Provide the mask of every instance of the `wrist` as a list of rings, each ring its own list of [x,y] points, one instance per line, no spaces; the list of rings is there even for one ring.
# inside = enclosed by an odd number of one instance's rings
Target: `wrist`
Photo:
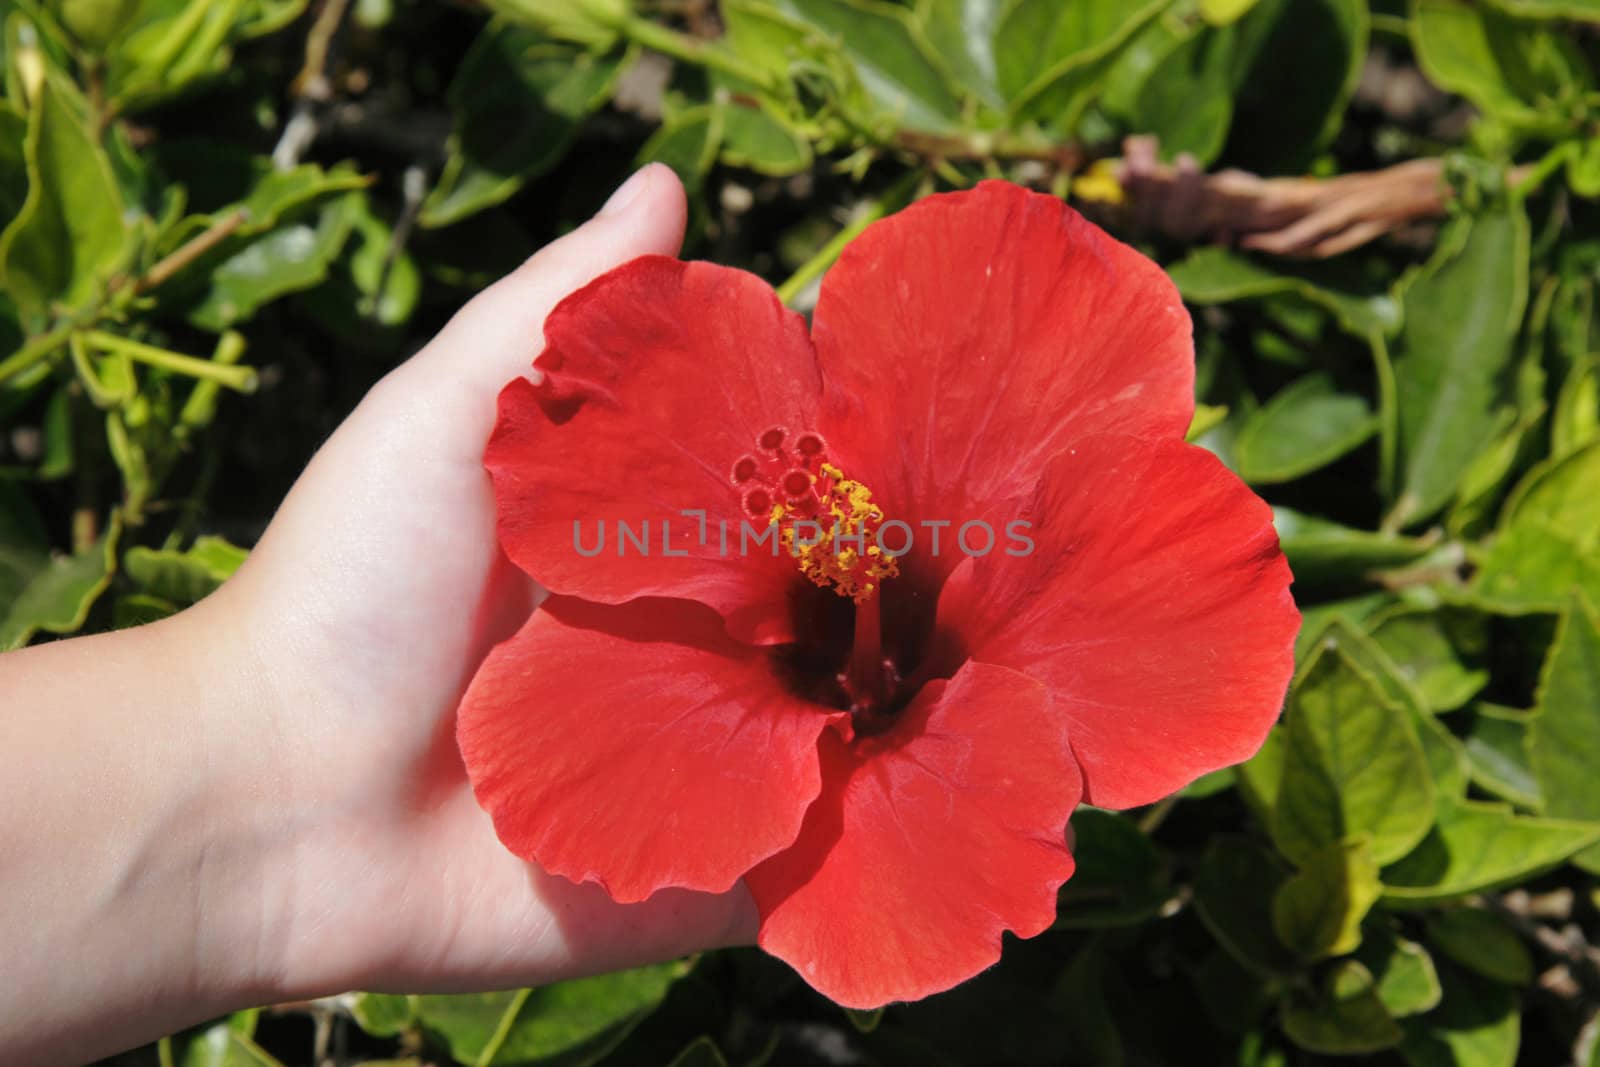
[[[5,794],[15,807],[0,823],[0,854],[6,855],[6,892],[0,895],[0,948],[23,980],[13,996],[0,999],[0,1046],[35,1063],[86,1059],[127,1047],[257,1000],[270,999],[274,964],[262,916],[270,913],[272,885],[262,872],[272,836],[259,817],[266,793],[262,739],[244,728],[260,720],[249,705],[253,687],[217,665],[228,652],[225,635],[211,632],[194,617],[180,616],[148,627],[39,646],[0,657],[0,744],[8,753]],[[94,1021],[86,1025],[80,1013],[85,1002],[97,1005]]]

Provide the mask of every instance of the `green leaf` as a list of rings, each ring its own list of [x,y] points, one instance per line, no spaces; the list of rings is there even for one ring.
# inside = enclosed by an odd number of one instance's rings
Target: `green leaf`
[[[74,405],[72,391],[64,385],[53,393],[46,407],[41,427],[43,448],[35,476],[42,481],[61,479],[73,471],[75,463]]]
[[[1511,986],[1523,987],[1532,982],[1535,973],[1533,960],[1523,940],[1503,918],[1487,910],[1467,907],[1445,910],[1427,920],[1427,939],[1438,951],[1458,964],[1480,975]]]
[[[1289,294],[1330,312],[1347,332],[1361,339],[1394,332],[1401,324],[1400,304],[1388,293],[1362,293],[1357,279],[1341,278],[1327,268],[1291,267],[1279,262],[1270,264],[1218,247],[1207,247],[1194,250],[1186,258],[1168,268],[1168,272],[1186,301],[1203,306]]]
[[[1337,134],[1366,58],[1369,22],[1366,0],[1260,0],[1237,24],[1234,117],[1225,155],[1233,165],[1258,173],[1299,175],[1309,169],[1316,156]]]
[[[1236,768],[1237,777],[1241,796],[1264,827],[1270,828],[1273,823],[1277,800],[1280,793],[1287,743],[1287,731],[1280,723],[1270,729],[1261,747],[1253,757]]]
[[[1202,921],[1228,952],[1253,972],[1267,976],[1292,973],[1299,963],[1279,941],[1272,923],[1273,899],[1287,875],[1275,856],[1240,835],[1223,834],[1212,838],[1196,869],[1193,884],[1195,907]]]
[[[1280,941],[1310,962],[1351,952],[1361,944],[1361,923],[1380,894],[1378,871],[1368,840],[1363,837],[1327,845],[1305,858],[1299,871],[1279,888],[1272,901],[1273,924]]]
[[[1378,922],[1369,924],[1355,959],[1368,968],[1375,978],[1377,994],[1390,1016],[1397,1019],[1432,1010],[1441,1000],[1441,986],[1432,958],[1421,945],[1397,936],[1387,923]]]
[[[188,551],[158,550],[141,547],[131,548],[124,557],[124,571],[145,593],[184,605],[195,603],[215,590],[235,572],[247,556],[247,551],[217,537],[201,536]]]
[[[1596,767],[1600,767],[1600,620],[1582,597],[1575,597],[1559,624],[1555,642],[1545,662],[1528,737],[1530,763],[1542,797],[1542,812],[1549,816],[1590,820],[1600,824],[1600,791],[1595,788]],[[1579,865],[1600,874],[1600,849],[1593,849],[1578,858]]]
[[[26,199],[28,184],[26,152],[27,117],[0,98],[0,218],[11,219],[20,214]]]
[[[1551,426],[1551,451],[1554,456],[1564,456],[1600,439],[1600,359],[1590,357],[1580,361],[1572,367],[1558,394]],[[1593,144],[1600,145],[1599,139]]]
[[[130,232],[124,223],[122,197],[106,155],[92,134],[87,116],[73,102],[69,85],[51,70],[41,82],[29,115],[24,152],[28,182],[27,197],[21,209],[0,234],[0,284],[9,294],[26,329],[33,334],[45,328],[57,303],[76,310],[87,304],[128,256]]]
[[[1395,905],[1438,903],[1525,880],[1562,863],[1600,839],[1600,823],[1517,816],[1507,805],[1464,800],[1441,800],[1436,825],[1416,849],[1381,873],[1385,902]]]
[[[1521,318],[1527,288],[1528,226],[1521,206],[1510,205],[1472,218],[1464,216],[1442,240],[1433,260],[1403,288],[1404,322],[1397,344],[1394,365],[1398,403],[1400,494],[1395,510],[1396,525],[1409,525],[1430,517],[1450,501],[1472,461],[1484,447],[1483,430],[1504,398],[1513,358],[1513,336]]]
[[[1353,960],[1343,960],[1330,969],[1321,989],[1312,998],[1296,993],[1282,1002],[1280,1020],[1285,1032],[1298,1046],[1309,1051],[1338,1055],[1355,1055],[1380,1051],[1398,1044],[1402,1036],[1401,1028],[1390,1016],[1379,997],[1375,980],[1365,966]]]
[[[321,208],[315,224],[297,222],[284,225],[249,243],[222,261],[210,273],[206,293],[188,313],[191,323],[218,333],[250,317],[260,307],[287,294],[310,288],[327,279],[330,263],[338,256],[351,232],[358,203],[351,193]]]
[[[618,35],[617,27],[628,16],[632,5],[625,0],[488,0],[487,5],[494,13],[545,34],[554,39],[577,43],[589,48],[608,49],[615,43]]]
[[[809,168],[814,161],[809,139],[762,105],[734,100],[724,110],[721,158],[727,164],[778,177],[792,175]]]
[[[1132,129],[1157,136],[1162,154],[1170,159],[1187,152],[1204,168],[1222,151],[1233,116],[1232,81],[1236,64],[1234,27],[1198,26],[1181,35],[1169,32],[1151,70],[1134,96],[1127,119]]]
[[[1464,743],[1473,782],[1494,795],[1526,808],[1538,810],[1542,803],[1538,781],[1533,772],[1529,742],[1531,717],[1528,713],[1481,702],[1473,705]]]
[[[1370,632],[1373,639],[1422,696],[1429,711],[1446,712],[1460,708],[1488,683],[1489,671],[1473,664],[1488,646],[1486,620],[1477,614],[1444,610],[1405,610],[1384,616]]]
[[[1002,0],[923,0],[918,6],[918,14],[928,40],[960,87],[973,93],[984,104],[995,110],[1004,109],[1005,100],[1000,91],[995,50],[996,33],[1006,5]]]
[[[1082,807],[1072,817],[1071,824],[1077,840],[1074,854],[1078,865],[1072,878],[1061,888],[1056,926],[1062,929],[1090,929],[1137,924],[1156,914],[1173,893],[1153,842],[1125,815]]]
[[[1540,110],[1587,84],[1583,62],[1574,47],[1543,27],[1508,16],[1488,5],[1460,0],[1418,0],[1412,5],[1411,34],[1421,66],[1431,81],[1445,89],[1466,97],[1485,113],[1512,122],[1538,124]]]
[[[640,150],[640,161],[659,161],[671,167],[691,193],[697,190],[717,158],[722,136],[724,108],[711,106],[689,108],[666,121]]]
[[[228,1020],[214,1024],[174,1042],[176,1067],[283,1067],[278,1060],[263,1050],[253,1039],[256,1013],[252,1011],[237,1013]]]
[[[902,7],[870,0],[776,0],[775,6],[784,13],[818,28],[835,40],[840,51],[850,60],[870,101],[898,127],[936,132],[956,128],[961,110],[958,93],[914,19]]]
[[[354,995],[351,1004],[351,1014],[364,1033],[376,1037],[393,1037],[411,1028],[415,1020],[415,998],[401,995],[386,994],[359,993]]]
[[[445,226],[510,198],[528,180],[549,170],[566,155],[584,119],[610,99],[623,64],[624,51],[601,55],[549,40],[536,30],[495,20],[486,25],[463,59],[448,90],[454,125],[443,170],[417,216],[423,227]]]
[[[1226,420],[1229,410],[1226,406],[1202,404],[1196,404],[1195,412],[1185,436],[1186,441],[1192,443],[1197,441]]]
[[[0,651],[22,647],[39,629],[62,635],[82,628],[91,607],[109,583],[115,566],[115,550],[120,527],[114,517],[102,539],[70,557],[53,555],[44,542],[37,521],[21,492],[0,483]],[[7,518],[5,512],[20,512]]]
[[[1595,443],[1544,463],[1531,470],[1508,499],[1502,518],[1502,530],[1530,521],[1538,521],[1573,541],[1581,550],[1588,551],[1600,546],[1600,443]]]
[[[1600,551],[1585,551],[1573,538],[1540,517],[1530,515],[1497,535],[1482,559],[1469,590],[1472,602],[1490,611],[1511,614],[1561,611],[1575,590],[1581,590],[1592,602],[1600,602]]]
[[[476,995],[415,997],[417,1019],[425,1029],[441,1038],[458,1061],[478,1067],[511,1067],[524,1064],[559,1065],[566,1067],[594,1063],[614,1048],[659,1005],[675,979],[685,972],[685,964],[670,963],[528,990]]]
[[[1466,793],[1468,774],[1465,752],[1459,740],[1429,712],[1421,692],[1371,637],[1356,628],[1358,623],[1345,615],[1330,621],[1323,631],[1322,640],[1342,648],[1356,668],[1368,674],[1389,699],[1407,711],[1421,743],[1435,789],[1436,799],[1458,798]]]
[[[1098,1],[1063,5],[1055,0],[1020,0],[1007,8],[996,32],[994,48],[1000,91],[1009,104],[1012,121],[1032,119],[1072,133],[1084,108],[1101,88],[1100,82],[1119,50],[1168,5],[1168,0],[1147,0],[1129,3]]]
[[[1364,398],[1356,394],[1340,392],[1327,374],[1308,374],[1274,396],[1270,402],[1248,415],[1235,442],[1235,460],[1239,474],[1254,485],[1289,481],[1318,469],[1361,445],[1377,431],[1377,420]]]
[[[1594,22],[1600,20],[1600,0],[1490,0],[1495,6],[1517,16],[1539,19],[1569,19]]]
[[[1282,785],[1275,812],[1274,839],[1285,855],[1304,863],[1322,847],[1358,835],[1370,835],[1373,857],[1381,864],[1403,857],[1427,832],[1433,820],[1434,792],[1426,757],[1409,714],[1384,694],[1371,676],[1356,667],[1341,646],[1324,647],[1291,692],[1285,717],[1288,739]]]
[[[351,278],[362,299],[358,310],[365,320],[386,327],[400,326],[408,320],[415,308],[421,292],[421,276],[415,261],[396,241],[394,228],[373,212],[371,202],[365,196],[357,198],[358,209],[353,216],[353,225],[357,240],[349,261]]]
[[[1250,10],[1260,0],[1199,0],[1199,12],[1206,21],[1214,25],[1225,25],[1237,20]]]
[[[1432,541],[1348,527],[1284,507],[1275,507],[1274,520],[1282,548],[1289,560],[1297,588],[1357,581],[1371,576],[1374,572],[1401,567],[1421,559],[1432,547]]]
[[[1514,1067],[1521,1038],[1518,999],[1513,990],[1452,969],[1442,969],[1443,999],[1437,1010],[1403,1021],[1405,1036],[1399,1052],[1411,1067]]]

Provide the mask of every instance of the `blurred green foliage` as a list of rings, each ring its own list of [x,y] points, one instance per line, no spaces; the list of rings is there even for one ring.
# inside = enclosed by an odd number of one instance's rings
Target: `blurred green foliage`
[[[819,999],[782,965],[745,950],[522,992],[463,997],[346,996],[288,1012],[243,1013],[122,1059],[187,1067],[312,1062],[312,1020],[345,1062],[507,1064],[1309,1064],[1340,1056],[1425,1067],[1598,1062],[1600,919],[1600,352],[1593,313],[1600,274],[1600,4],[1585,0],[759,0],[636,5],[628,0],[486,0],[484,8],[381,0],[269,0],[6,0],[0,7],[0,645],[157,619],[203,597],[233,572],[308,454],[380,374],[419,346],[466,296],[585,215],[642,159],[669,162],[692,192],[691,252],[762,272],[802,309],[833,255],[864,224],[925,193],[999,175],[1072,197],[1075,180],[1137,133],[1205,168],[1332,177],[1414,159],[1446,159],[1449,213],[1327,261],[1293,261],[1141,233],[1195,310],[1200,412],[1193,432],[1273,503],[1305,617],[1297,677],[1282,720],[1258,756],[1142,813],[1079,812],[1078,865],[1052,932],[1007,946],[1004,963],[950,994],[876,1013],[844,1013]]]

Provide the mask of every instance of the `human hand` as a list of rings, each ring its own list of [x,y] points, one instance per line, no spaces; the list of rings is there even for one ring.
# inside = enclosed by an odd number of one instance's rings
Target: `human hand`
[[[549,246],[468,304],[428,346],[378,384],[315,456],[240,573],[185,621],[234,654],[246,648],[262,715],[258,723],[235,723],[270,770],[277,859],[263,877],[261,981],[279,996],[299,996],[354,987],[409,991],[512,987],[609,970],[754,937],[755,913],[742,886],[720,896],[665,891],[640,906],[616,906],[601,889],[545,875],[506,852],[472,795],[456,750],[453,709],[484,654],[526,620],[536,591],[497,549],[490,482],[481,465],[500,387],[529,367],[542,346],[542,320],[558,300],[599,274],[641,254],[676,254],[686,218],[682,190],[668,168],[653,165],[637,174],[593,220]]]

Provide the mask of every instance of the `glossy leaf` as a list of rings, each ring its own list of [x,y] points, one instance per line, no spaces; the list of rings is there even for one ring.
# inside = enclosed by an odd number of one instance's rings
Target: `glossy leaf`
[[[1443,1000],[1434,1012],[1404,1021],[1405,1036],[1399,1051],[1410,1067],[1514,1067],[1520,1043],[1520,1018],[1518,1000],[1513,991],[1480,978],[1451,969],[1442,970]]]
[[[1435,712],[1448,712],[1461,707],[1487,684],[1490,675],[1478,660],[1487,644],[1485,620],[1476,614],[1418,610],[1387,614],[1370,632],[1373,639],[1422,696],[1428,709]]]
[[[1317,154],[1337,133],[1366,57],[1369,19],[1366,0],[1259,0],[1236,25],[1235,116],[1226,154],[1233,164],[1259,173],[1298,175],[1308,170]]]
[[[1371,676],[1358,669],[1339,646],[1323,649],[1291,692],[1285,716],[1288,731],[1283,779],[1275,813],[1274,838],[1283,853],[1303,863],[1323,847],[1356,835],[1370,835],[1372,855],[1381,864],[1403,857],[1426,834],[1433,820],[1434,790],[1425,754],[1408,713],[1385,695]]]
[[[1424,72],[1440,87],[1465,96],[1487,114],[1528,122],[1536,121],[1535,111],[1585,84],[1583,61],[1568,44],[1544,27],[1509,17],[1490,5],[1457,0],[1415,0],[1410,31]]]
[[[415,999],[416,1017],[423,1028],[439,1037],[457,1060],[483,1067],[509,1067],[526,1064],[591,1064],[616,1047],[636,1025],[661,1002],[674,980],[685,971],[682,964],[670,963],[514,992],[453,996],[422,996]]]
[[[1045,120],[1059,129],[1071,130],[1097,89],[1096,80],[1105,73],[1118,50],[1167,5],[1167,0],[1135,0],[1125,3],[1115,0],[1096,0],[1075,4],[1061,4],[1051,0],[1020,0],[1007,9],[998,26],[994,45],[999,86],[1013,118]]]
[[[1074,852],[1077,866],[1073,876],[1061,889],[1056,927],[1066,929],[1088,929],[1135,924],[1153,916],[1172,895],[1157,849],[1130,817],[1110,812],[1083,808],[1074,813],[1071,824],[1076,837]]]
[[[189,312],[190,321],[200,327],[219,332],[251,316],[260,307],[287,294],[307,289],[323,281],[351,232],[356,203],[349,199],[340,199],[323,208],[314,222],[300,222],[284,225],[252,241],[217,265],[210,275],[206,294]]]
[[[1531,768],[1539,786],[1543,813],[1549,816],[1590,820],[1600,826],[1600,792],[1595,785],[1596,768],[1600,766],[1600,618],[1581,597],[1575,598],[1560,624],[1554,644],[1545,663],[1536,706],[1529,724],[1528,740]],[[1581,866],[1600,872],[1600,849],[1593,849],[1578,859]]]
[[[1480,563],[1469,591],[1474,602],[1487,610],[1509,614],[1561,611],[1575,590],[1582,592],[1591,602],[1600,602],[1600,552],[1582,547],[1574,538],[1541,517],[1530,515],[1496,535]]]
[[[445,226],[508,199],[530,179],[552,168],[567,152],[582,121],[610,98],[625,55],[620,50],[601,55],[549,40],[534,28],[495,21],[486,26],[460,64],[448,93],[454,125],[444,168],[422,206],[417,220],[425,227]]]
[[[148,594],[181,604],[190,604],[198,601],[219,587],[243,562],[248,552],[218,537],[202,536],[190,549],[183,551],[150,549],[141,546],[130,549],[123,560],[126,574]]]
[[[1536,811],[1542,804],[1540,787],[1532,766],[1529,742],[1531,717],[1528,713],[1478,702],[1472,708],[1464,743],[1473,782],[1496,796]]]
[[[1232,835],[1220,835],[1209,843],[1193,878],[1195,909],[1211,933],[1238,961],[1258,974],[1268,975],[1290,973],[1298,966],[1295,957],[1279,940],[1272,921],[1272,900],[1289,875],[1276,858],[1245,838]]]
[[[1304,859],[1300,870],[1279,888],[1273,899],[1273,925],[1281,942],[1310,962],[1351,952],[1361,943],[1361,924],[1380,894],[1378,867],[1366,838],[1356,838],[1322,847]]]
[[[1403,291],[1405,317],[1394,355],[1399,424],[1400,495],[1395,512],[1404,526],[1431,517],[1450,500],[1471,462],[1483,447],[1482,430],[1504,398],[1513,354],[1512,342],[1526,298],[1528,244],[1527,221],[1520,207],[1513,205],[1460,221],[1455,231],[1441,240],[1440,251]]]
[[[115,568],[115,553],[120,527],[114,520],[101,540],[70,556],[54,555],[45,545],[38,524],[19,492],[5,493],[5,484],[0,482],[0,652],[22,646],[39,630],[60,634],[72,633],[82,627],[94,602],[107,587]],[[7,519],[5,511],[18,512]]]
[[[1346,331],[1364,340],[1376,333],[1389,333],[1400,328],[1401,308],[1389,293],[1363,293],[1355,279],[1339,279],[1326,266],[1319,271],[1278,261],[1267,262],[1222,248],[1208,247],[1194,250],[1168,270],[1186,300],[1200,305],[1221,304],[1289,293],[1331,313]]]
[[[1502,917],[1487,910],[1469,907],[1446,910],[1429,919],[1427,926],[1427,940],[1443,955],[1457,964],[1492,980],[1513,986],[1524,986],[1533,980],[1535,972],[1533,958],[1521,937]]]
[[[1428,540],[1349,527],[1284,507],[1276,507],[1274,517],[1282,548],[1289,560],[1297,585],[1310,586],[1357,581],[1383,570],[1403,567],[1422,558],[1432,547]]]
[[[914,19],[902,8],[872,0],[775,0],[776,8],[815,27],[832,37],[853,65],[868,96],[882,117],[901,127],[940,132],[957,126],[961,98]]]
[[[32,333],[44,328],[56,303],[77,309],[93,298],[128,255],[130,234],[124,223],[122,196],[108,161],[70,87],[52,73],[43,79],[29,116],[24,151],[28,181],[27,198],[0,235],[0,282],[11,296],[24,326]]]
[[[1562,863],[1600,839],[1600,823],[1519,816],[1504,805],[1465,800],[1441,802],[1437,824],[1411,853],[1382,871],[1385,901],[1399,905],[1443,902],[1524,880]]]
[[[1359,395],[1339,391],[1329,376],[1311,373],[1275,395],[1270,402],[1247,417],[1234,443],[1236,466],[1241,476],[1254,485],[1289,481],[1319,469],[1362,444],[1376,432],[1377,420],[1366,401]]]
[[[1309,1051],[1338,1055],[1354,1055],[1380,1051],[1398,1044],[1402,1036],[1400,1028],[1388,1012],[1378,994],[1376,982],[1365,966],[1353,960],[1343,960],[1330,970],[1321,988],[1312,996],[1300,995],[1282,1002],[1281,1023],[1285,1032],[1298,1046]]]
[[[1422,946],[1397,935],[1388,925],[1380,920],[1368,924],[1355,959],[1367,967],[1375,978],[1377,994],[1390,1016],[1397,1019],[1429,1011],[1439,1003],[1442,993],[1440,981],[1432,958]]]

